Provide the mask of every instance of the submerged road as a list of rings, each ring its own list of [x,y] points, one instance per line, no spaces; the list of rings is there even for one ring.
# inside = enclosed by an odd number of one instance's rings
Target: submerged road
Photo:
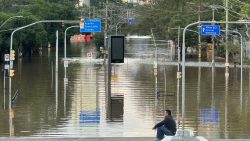
[[[103,64],[104,59],[93,59],[75,58],[69,58],[65,59],[68,60],[70,64],[71,63],[75,63],[92,64]],[[186,67],[213,67],[213,64],[210,62],[206,62],[190,61],[186,61],[185,64]],[[130,57],[130,59],[126,59],[125,58],[124,63],[128,63],[128,62],[144,64],[154,64],[154,61],[152,61],[152,58],[135,58],[131,59]],[[173,66],[177,66],[178,64],[178,62],[174,61],[168,61],[160,60],[159,58],[158,64],[160,65]],[[215,62],[214,65],[214,67],[219,68],[225,68],[225,63],[223,62]],[[230,63],[229,66],[229,68],[233,68],[235,67],[240,68],[240,64],[239,63],[233,64],[235,63]],[[243,64],[243,68],[250,68],[250,65],[246,64]],[[180,66],[182,63],[183,62],[180,62]],[[63,62],[63,59],[62,60]]]

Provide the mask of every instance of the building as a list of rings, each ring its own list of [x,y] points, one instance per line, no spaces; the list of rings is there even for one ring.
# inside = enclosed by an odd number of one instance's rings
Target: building
[[[84,4],[88,6],[90,6],[90,0],[79,0],[79,6],[83,6]]]
[[[121,0],[125,3],[129,3],[142,4],[149,4],[150,0]]]

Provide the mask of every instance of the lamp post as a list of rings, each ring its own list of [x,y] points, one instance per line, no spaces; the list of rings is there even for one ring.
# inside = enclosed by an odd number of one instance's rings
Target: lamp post
[[[12,19],[17,18],[21,18],[24,16],[13,16],[11,17],[6,20],[0,25],[0,29],[9,21]],[[5,109],[5,83],[6,85],[5,80],[6,78],[5,77],[6,73],[4,69],[4,111]],[[1,30],[0,32],[9,31],[7,30]],[[9,108],[11,108],[10,106]],[[5,61],[5,60],[4,59],[4,61]],[[10,99],[10,98],[9,97],[9,99]]]
[[[243,37],[241,33],[237,31],[231,30],[227,30],[227,31],[225,30],[221,30],[224,32],[229,32],[234,33],[239,35],[240,39],[240,49],[241,47],[240,55],[241,53],[240,57],[241,55],[240,60],[240,69],[241,67],[240,76],[240,101],[241,111],[242,109],[243,95]]]
[[[178,28],[169,28],[171,29],[178,30],[178,46],[177,44],[178,48],[178,59],[177,74],[177,127],[179,130],[179,124],[180,120],[179,116],[180,112],[179,113],[180,109],[180,102],[179,104],[180,98],[179,99],[180,95],[180,81],[181,77],[180,64],[181,59],[180,58],[180,38],[181,30],[185,29],[183,27],[182,29],[179,25]],[[190,32],[197,33],[199,36],[199,42],[200,40],[200,33],[197,31],[188,29],[186,30]],[[199,43],[200,45],[200,42]]]
[[[66,87],[68,83],[67,74],[67,70],[68,64],[67,55],[66,57],[67,53],[67,41],[66,39],[67,35],[67,31],[72,28],[80,28],[80,26],[78,25],[74,26],[71,26],[67,28],[66,29],[64,33],[64,115],[66,112]]]
[[[39,21],[23,26],[18,28],[13,31],[12,31],[11,35],[10,44],[10,48],[9,50],[11,51],[13,47],[13,39],[14,33],[18,31],[32,26],[40,23],[63,23],[61,22],[75,24],[79,22],[79,21],[63,20],[41,20],[43,21]],[[10,111],[12,106],[11,103],[11,79],[13,78],[9,77],[9,109]],[[11,60],[9,58],[9,64],[11,64]],[[9,135],[12,136],[12,134]],[[11,124],[11,119],[10,122]]]
[[[0,29],[9,21],[12,19],[17,18],[22,18],[24,16],[15,16],[11,17],[6,20],[0,25]]]
[[[185,86],[186,82],[185,77],[185,65],[186,67],[185,60],[185,34],[188,28],[195,25],[206,23],[210,23],[210,24],[214,23],[217,24],[215,23],[221,24],[225,23],[232,24],[249,24],[250,22],[250,21],[214,21],[216,22],[210,21],[199,21],[201,22],[196,22],[188,24],[184,29],[183,33],[183,37],[182,54],[182,122],[183,126],[182,124],[182,130],[184,134],[184,130],[185,128],[184,126],[185,122],[184,124],[185,118],[185,90],[186,90]],[[226,68],[228,68],[227,66],[226,64]]]
[[[198,28],[198,32],[199,30],[198,35],[198,58],[200,62],[201,59],[201,41],[200,28],[199,29],[200,25],[199,23]],[[198,13],[197,11],[198,15],[198,22],[201,21],[201,0],[199,0],[199,5],[197,6],[198,8]],[[195,3],[190,2],[186,2],[191,5],[195,5]]]

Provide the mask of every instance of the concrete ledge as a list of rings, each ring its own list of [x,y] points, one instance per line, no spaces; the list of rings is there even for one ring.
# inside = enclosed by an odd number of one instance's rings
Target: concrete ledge
[[[210,139],[212,140],[208,140],[211,141],[250,141],[250,139]]]
[[[18,138],[12,137],[14,138],[0,138],[0,141],[153,141],[156,139],[152,137],[153,138],[147,137],[115,137],[99,138],[49,138],[43,137],[45,138],[41,137],[27,137],[23,138],[23,137]]]
[[[23,137],[3,138],[0,137],[0,141],[155,141],[155,138],[153,137],[118,137],[96,138],[56,138],[38,137]],[[212,139],[208,141],[250,141],[250,139]]]

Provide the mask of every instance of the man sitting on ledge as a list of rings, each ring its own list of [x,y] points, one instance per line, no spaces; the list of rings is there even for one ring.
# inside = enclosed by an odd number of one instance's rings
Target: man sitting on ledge
[[[163,120],[154,126],[153,129],[157,129],[157,134],[156,138],[157,137],[156,141],[161,141],[164,137],[164,135],[170,136],[174,136],[176,132],[176,124],[174,120],[171,115],[171,110],[165,110],[164,113],[164,120]]]

